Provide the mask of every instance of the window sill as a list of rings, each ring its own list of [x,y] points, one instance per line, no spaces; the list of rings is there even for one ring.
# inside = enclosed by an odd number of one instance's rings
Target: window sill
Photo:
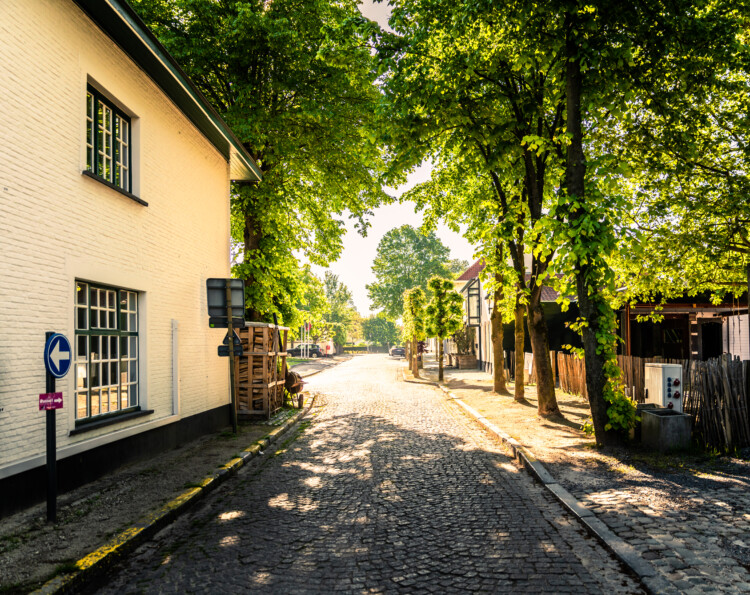
[[[100,419],[89,421],[82,421],[76,422],[76,427],[69,432],[69,436],[80,434],[125,421],[148,415],[153,414],[155,410],[137,410],[120,414],[116,414]]]
[[[121,188],[102,177],[95,174],[88,170],[83,170],[81,174],[99,182],[123,195],[136,202],[144,206],[148,206],[148,203],[135,195]]]

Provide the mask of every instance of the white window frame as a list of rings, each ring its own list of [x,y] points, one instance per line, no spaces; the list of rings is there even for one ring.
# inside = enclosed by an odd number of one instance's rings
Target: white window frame
[[[140,410],[139,377],[139,296],[137,291],[80,280],[76,280],[74,301],[75,318],[75,375],[75,426],[98,420]]]

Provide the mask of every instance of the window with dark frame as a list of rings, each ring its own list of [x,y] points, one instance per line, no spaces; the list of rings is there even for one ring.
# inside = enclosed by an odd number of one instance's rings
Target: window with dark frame
[[[77,281],[75,300],[75,326],[76,422],[89,421],[114,414],[139,410],[138,379],[138,294],[134,291]]]
[[[86,121],[86,167],[88,171],[108,182],[128,192],[132,192],[131,143],[131,122],[129,117],[116,107],[90,85],[87,90]]]

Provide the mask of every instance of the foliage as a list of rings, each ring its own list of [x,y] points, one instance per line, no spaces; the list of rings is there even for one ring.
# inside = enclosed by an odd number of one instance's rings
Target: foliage
[[[416,339],[418,341],[426,338],[425,330],[425,303],[426,303],[424,291],[420,287],[415,287],[404,292],[403,301],[403,335],[405,342]]]
[[[321,328],[329,307],[325,292],[325,288],[321,280],[313,274],[309,265],[302,268],[300,279],[299,297],[294,309],[292,310],[293,316],[289,318],[287,324],[290,328],[291,338],[297,338],[299,327],[309,322],[316,333]],[[318,341],[321,336],[316,336],[313,340]]]
[[[324,284],[326,297],[328,304],[328,310],[325,317],[332,330],[331,336],[334,342],[338,346],[343,346],[346,342],[349,328],[356,320],[358,316],[352,300],[352,295],[349,289],[339,280],[338,276],[326,270]]]
[[[466,260],[462,259],[450,259],[446,266],[454,279],[459,277],[470,267],[470,263]]]
[[[370,208],[386,198],[377,179],[382,156],[372,134],[377,97],[370,51],[360,42],[358,29],[345,26],[351,19],[360,19],[356,0],[343,0],[333,3],[310,0],[225,0],[132,0],[135,9],[229,125],[259,165],[264,180],[258,185],[235,185],[232,195],[232,236],[244,258],[232,268],[235,275],[247,280],[247,306],[255,318],[267,318],[277,312],[285,324],[291,321],[303,287],[296,254],[303,253],[310,262],[324,266],[340,255],[344,230],[341,214],[347,210],[363,234]]]
[[[380,240],[372,268],[377,281],[367,285],[368,295],[372,302],[373,308],[382,308],[386,315],[394,319],[400,316],[404,308],[403,296],[406,290],[417,287],[426,290],[428,279],[434,275],[449,276],[449,271],[445,264],[449,256],[449,250],[437,237],[434,232],[423,233],[408,224],[388,231]]]
[[[456,345],[457,351],[459,355],[470,355],[474,353],[475,335],[474,328],[467,325],[465,325],[453,334],[452,338]]]
[[[396,344],[399,340],[400,336],[399,329],[395,322],[389,320],[383,311],[362,321],[363,332],[365,340],[383,346],[388,346]]]
[[[461,327],[463,315],[463,300],[460,294],[454,290],[452,281],[435,276],[428,281],[428,287],[432,296],[425,310],[427,321],[427,334],[442,340],[452,335]]]

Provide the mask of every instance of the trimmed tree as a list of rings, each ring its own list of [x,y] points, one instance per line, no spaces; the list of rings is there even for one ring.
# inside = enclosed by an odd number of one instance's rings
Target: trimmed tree
[[[453,284],[450,280],[434,276],[428,282],[428,287],[432,295],[430,302],[426,309],[428,334],[438,339],[438,349],[439,381],[443,381],[444,377],[443,360],[443,340],[453,334],[461,327],[463,314],[463,301],[460,295],[454,290]]]
[[[415,378],[419,378],[417,342],[425,338],[425,296],[422,288],[414,288],[404,292],[403,303],[404,303],[403,316],[404,339],[410,343],[410,353],[412,372]]]
[[[395,345],[399,338],[399,329],[395,322],[388,319],[384,312],[380,313],[362,320],[362,326],[364,339],[383,346]]]

